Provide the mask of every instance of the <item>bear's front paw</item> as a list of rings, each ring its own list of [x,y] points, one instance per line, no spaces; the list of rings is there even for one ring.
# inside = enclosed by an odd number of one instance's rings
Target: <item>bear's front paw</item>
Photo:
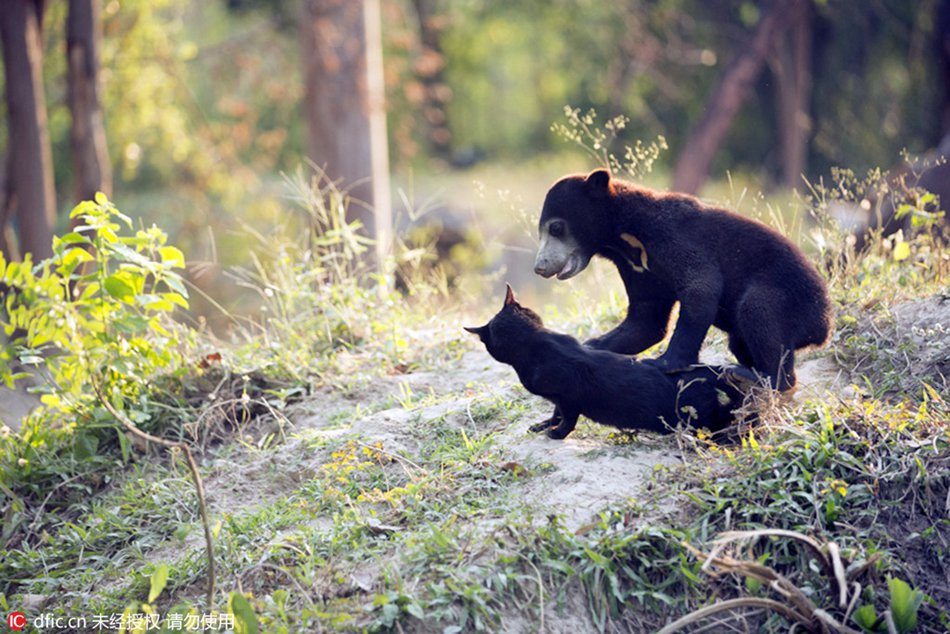
[[[554,417],[550,418],[530,426],[529,428],[529,432],[537,433],[545,431],[555,426],[558,423]]]
[[[571,430],[563,430],[560,426],[555,426],[547,429],[546,434],[550,439],[560,440],[565,438],[569,434]]]
[[[746,387],[751,387],[763,381],[763,379],[753,370],[744,366],[738,365],[731,365],[724,368],[722,372],[722,377],[726,380],[735,385]]]

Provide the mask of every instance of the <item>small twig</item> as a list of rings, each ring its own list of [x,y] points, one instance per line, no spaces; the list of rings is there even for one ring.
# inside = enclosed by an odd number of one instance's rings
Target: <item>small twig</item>
[[[140,429],[126,416],[118,410],[107,400],[94,376],[90,374],[92,385],[98,399],[105,409],[129,432],[142,439],[173,450],[180,450],[185,456],[195,487],[198,503],[199,511],[205,534],[208,565],[207,598],[209,608],[213,607],[215,579],[215,568],[213,546],[213,541],[207,509],[203,485],[196,461],[187,443],[171,441],[152,435]]]
[[[839,591],[839,608],[846,609],[848,602],[848,596],[847,592],[848,586],[844,567],[841,558],[839,548],[835,542],[830,541],[825,544],[831,561],[834,575]]]
[[[531,567],[534,571],[536,576],[539,594],[539,626],[538,633],[543,634],[545,625],[544,619],[545,601],[543,580],[540,572],[536,565],[526,556],[522,555],[522,557]]]
[[[850,619],[860,597],[862,586],[856,581],[852,583],[852,597],[848,606],[845,612],[844,621],[846,622]]]
[[[831,628],[836,632],[843,634],[861,634],[861,633],[839,622],[827,612],[817,608],[813,613],[814,618],[815,618],[823,624]]]

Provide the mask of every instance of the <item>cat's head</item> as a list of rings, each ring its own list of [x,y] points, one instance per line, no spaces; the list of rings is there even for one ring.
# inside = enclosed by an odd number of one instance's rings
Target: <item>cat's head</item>
[[[497,360],[504,362],[510,362],[515,351],[526,342],[527,337],[543,328],[542,319],[532,310],[519,304],[510,285],[506,285],[506,296],[501,310],[485,325],[478,327],[464,327],[465,330],[479,336],[490,354]]]

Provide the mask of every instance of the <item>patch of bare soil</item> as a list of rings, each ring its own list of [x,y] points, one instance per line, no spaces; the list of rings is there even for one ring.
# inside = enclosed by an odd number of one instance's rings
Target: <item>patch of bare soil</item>
[[[932,509],[922,509],[915,500],[906,499],[886,509],[879,518],[879,525],[890,539],[895,551],[900,553],[900,565],[907,574],[911,586],[922,590],[931,597],[938,608],[946,609],[950,604],[950,571],[947,567],[950,554],[950,525],[946,520],[946,500],[950,500],[947,475],[936,477],[931,496]],[[927,610],[932,609],[926,605],[922,609]],[[895,491],[895,498],[902,492]]]
[[[796,366],[797,384],[792,398],[794,403],[803,404],[808,400],[814,400],[824,398],[829,392],[837,395],[844,400],[849,400],[855,395],[850,376],[845,369],[837,365],[831,357],[818,357],[802,362]]]
[[[901,304],[893,309],[895,335],[902,346],[908,348],[904,354],[907,375],[934,382],[933,387],[945,393],[950,392],[950,294],[944,294]]]
[[[378,443],[386,453],[410,456],[416,451],[427,424],[440,421],[478,433],[470,412],[473,405],[494,398],[509,399],[521,394],[513,369],[496,362],[483,349],[465,353],[451,368],[379,378],[344,392],[325,390],[297,405],[288,415],[294,424],[288,439],[278,451],[247,450],[215,459],[205,485],[213,512],[233,513],[276,499],[316,476],[325,456],[312,448],[321,441],[346,436],[374,446]],[[542,475],[524,480],[519,493],[538,516],[559,515],[570,530],[576,530],[596,518],[597,513],[612,504],[638,503],[650,497],[645,490],[656,467],[683,461],[674,439],[646,435],[624,445],[608,441],[594,423],[582,422],[574,433],[562,442],[528,432],[528,426],[550,415],[551,405],[534,396],[530,411],[513,422],[502,417],[489,423],[500,435],[498,443],[511,461],[529,467],[542,467]],[[820,398],[825,392],[846,390],[849,380],[828,358],[806,360],[798,366],[800,388],[795,399]],[[660,513],[675,508],[675,500],[665,501]]]

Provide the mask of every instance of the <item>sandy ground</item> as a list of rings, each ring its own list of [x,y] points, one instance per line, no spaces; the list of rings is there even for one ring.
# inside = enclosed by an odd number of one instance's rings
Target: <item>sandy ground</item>
[[[549,416],[552,407],[541,398],[528,395],[530,411],[513,422],[504,418],[479,424],[490,428],[479,430],[468,413],[475,402],[493,398],[510,399],[523,395],[512,368],[495,362],[483,349],[465,353],[449,371],[423,372],[391,377],[376,383],[370,392],[353,394],[352,399],[380,399],[410,393],[425,396],[435,404],[404,408],[397,406],[366,415],[345,426],[327,425],[335,413],[353,405],[329,394],[318,396],[310,404],[304,403],[293,420],[296,436],[355,437],[369,444],[380,442],[386,452],[411,456],[427,423],[439,420],[473,431],[496,431],[506,459],[527,466],[545,466],[545,475],[526,479],[521,493],[541,517],[558,513],[568,529],[575,530],[590,522],[606,506],[640,501],[646,497],[644,488],[657,466],[675,464],[684,460],[673,438],[645,434],[626,443],[609,442],[597,424],[583,421],[571,436],[560,441],[527,431],[530,425]],[[841,394],[848,391],[848,377],[829,358],[816,358],[803,361],[798,368],[800,386],[790,407],[831,391]],[[277,464],[258,465],[242,477],[242,487],[257,480],[254,473],[261,473],[273,487],[281,490],[319,467],[315,464],[292,459],[280,461],[295,468],[294,477],[288,481]],[[286,448],[292,452],[299,450],[293,442]]]

